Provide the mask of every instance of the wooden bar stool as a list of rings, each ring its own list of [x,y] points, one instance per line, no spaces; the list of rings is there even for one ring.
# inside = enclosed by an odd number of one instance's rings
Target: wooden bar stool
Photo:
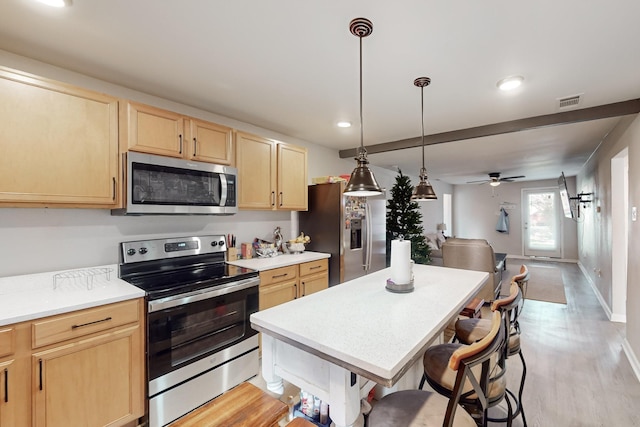
[[[511,283],[509,296],[493,302],[491,308],[494,311],[499,311],[503,312],[508,323],[506,326],[508,331],[505,360],[510,357],[518,354],[521,360],[523,370],[519,386],[517,398],[512,391],[507,388],[506,392],[513,400],[516,405],[511,418],[515,418],[521,413],[524,427],[528,426],[522,405],[522,397],[526,373],[526,365],[520,345],[521,339],[520,329],[518,319],[521,307],[522,297],[521,289],[519,285],[515,280],[517,276],[514,276]],[[477,341],[483,338],[489,332],[491,324],[485,319],[459,319],[455,325],[455,337],[454,339],[464,344],[469,344]],[[506,417],[498,419],[491,419],[491,421],[502,422],[507,421]]]
[[[246,382],[228,391],[204,405],[187,414],[170,425],[170,427],[227,427],[231,426],[238,427],[277,427],[280,421],[288,414],[289,408],[285,403],[277,399],[250,383]]]
[[[486,426],[486,415],[492,387],[491,372],[495,363],[495,355],[503,352],[502,346],[505,342],[505,329],[500,312],[494,312],[491,320],[492,328],[484,339],[470,345],[454,344],[455,350],[451,352],[446,368],[453,374],[452,386],[447,395],[420,390],[408,390],[392,393],[386,396],[373,406],[368,418],[368,427],[478,427],[475,419],[466,411],[461,409],[473,406],[481,418],[481,422]],[[450,348],[451,344],[441,344],[433,347]]]

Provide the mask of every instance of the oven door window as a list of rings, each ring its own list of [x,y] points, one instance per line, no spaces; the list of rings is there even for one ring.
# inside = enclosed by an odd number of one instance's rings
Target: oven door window
[[[198,171],[134,162],[132,166],[132,175],[131,202],[135,204],[208,206],[222,206],[222,191],[220,174],[213,172]]]
[[[249,316],[258,310],[258,298],[257,287],[221,296],[150,313],[148,325],[149,376],[151,380],[234,344],[255,334],[249,323]]]

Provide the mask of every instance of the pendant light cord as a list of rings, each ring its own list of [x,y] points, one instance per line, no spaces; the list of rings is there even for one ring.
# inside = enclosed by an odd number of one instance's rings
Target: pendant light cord
[[[362,36],[359,37],[360,47],[360,62],[359,75],[360,83],[359,87],[360,93],[359,97],[360,107],[360,139],[361,143],[360,150],[361,153],[367,153],[364,147],[363,138],[363,81],[362,83],[363,77],[363,59],[362,50],[363,52],[362,45],[363,41],[362,40]]]
[[[422,139],[422,168],[421,172],[426,171],[425,164],[424,143],[424,90],[424,86],[421,86],[421,113],[422,133],[421,131]]]

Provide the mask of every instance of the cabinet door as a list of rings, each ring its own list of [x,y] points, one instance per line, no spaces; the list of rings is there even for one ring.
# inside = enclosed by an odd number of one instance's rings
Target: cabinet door
[[[13,368],[14,360],[7,360],[9,361],[0,362],[0,427],[11,426],[15,426],[15,415],[17,411],[16,406],[17,393],[14,393],[15,388],[18,384],[18,381],[24,381],[24,379],[17,377]]]
[[[276,156],[275,143],[271,140],[240,132],[236,133],[236,166],[238,170],[238,205],[240,209],[247,209],[268,210],[275,209],[276,201]]]
[[[190,158],[194,160],[225,165],[230,165],[232,162],[232,129],[227,127],[199,120],[190,119],[190,136],[189,153]]]
[[[310,276],[302,277],[300,279],[300,296],[305,296],[328,288],[328,275],[326,271],[325,272]]]
[[[292,300],[296,298],[298,293],[297,284],[297,280],[290,280],[279,283],[270,285],[265,287],[261,287],[259,293],[259,310],[264,310]]]
[[[0,194],[0,203],[18,206],[22,203],[29,203],[33,205],[63,205],[71,207],[115,207],[117,203],[118,155],[118,103],[115,98],[0,68]]]
[[[48,350],[36,353],[32,357],[34,419],[34,426],[42,427],[73,426],[110,426],[122,425],[138,418],[144,413],[144,362],[140,326],[135,325],[79,341],[61,345]]]
[[[307,195],[307,185],[308,181],[307,174],[307,150],[304,148],[286,144],[278,143],[278,195],[277,208],[287,210],[308,210]]]
[[[126,106],[126,126],[123,126],[122,139],[123,151],[131,150],[153,154],[183,158],[186,151],[186,143],[184,136],[184,117],[176,113],[129,101]]]

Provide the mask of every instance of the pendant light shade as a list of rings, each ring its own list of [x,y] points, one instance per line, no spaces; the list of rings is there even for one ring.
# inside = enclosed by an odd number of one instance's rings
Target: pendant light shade
[[[363,140],[363,125],[362,102],[362,38],[371,34],[372,30],[372,23],[368,19],[362,18],[356,18],[351,21],[349,26],[351,33],[359,38],[360,44],[360,146],[356,160],[357,164],[350,177],[348,184],[344,191],[344,195],[365,197],[381,194],[382,191],[369,167]]]
[[[425,166],[424,143],[424,100],[423,93],[424,87],[429,85],[431,83],[431,79],[427,77],[420,77],[414,80],[414,85],[421,88],[421,106],[422,128],[422,167],[420,170],[420,182],[414,189],[411,200],[421,202],[419,201],[437,200],[437,196],[428,180]]]

